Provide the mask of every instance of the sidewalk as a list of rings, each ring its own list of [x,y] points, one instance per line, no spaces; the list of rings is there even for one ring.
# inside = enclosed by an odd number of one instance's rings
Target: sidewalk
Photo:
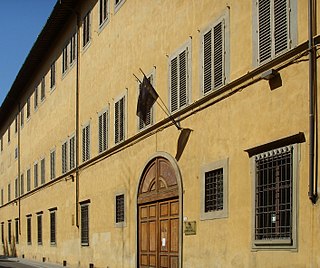
[[[22,258],[18,258],[10,257],[9,256],[8,261],[17,262],[21,263],[22,264],[28,265],[39,268],[66,268],[66,266],[62,266],[62,265],[55,264],[48,262],[42,262],[30,260]]]

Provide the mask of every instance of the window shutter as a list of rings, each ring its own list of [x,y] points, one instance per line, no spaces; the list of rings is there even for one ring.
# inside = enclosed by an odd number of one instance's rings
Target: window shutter
[[[171,112],[175,112],[178,108],[178,58],[176,57],[171,60],[171,90],[170,94],[171,100]]]
[[[82,132],[83,138],[82,142],[83,148],[83,161],[86,161],[90,159],[90,125],[86,125],[88,126],[84,127]]]
[[[45,161],[44,157],[41,161],[41,184],[44,184],[45,182]]]
[[[187,53],[188,55],[187,47],[183,52],[179,54],[179,109],[187,104],[187,60]]]
[[[67,171],[67,142],[65,142],[62,146],[62,173],[66,173]]]
[[[99,154],[107,149],[107,112],[105,112],[99,116]]]
[[[120,141],[123,141],[124,139],[124,127],[125,123],[124,112],[124,96],[120,101]]]
[[[211,29],[206,33],[204,34],[203,41],[203,86],[204,94],[205,94],[211,90],[212,80],[212,31]]]
[[[124,97],[119,100],[119,101],[115,103],[115,143],[119,143],[119,142],[124,140],[125,130],[125,97]]]
[[[288,44],[289,38],[289,30],[288,20],[289,22],[288,15],[289,17],[288,10],[288,1],[286,0],[274,0],[274,32],[275,38],[275,53],[276,55],[281,52],[285,50],[289,47],[289,42]]]
[[[213,29],[213,33],[214,43],[213,42],[214,48],[214,54],[213,58],[214,72],[214,88],[218,88],[224,84],[225,77],[224,72],[224,25],[224,21],[222,21],[216,25]]]
[[[75,166],[75,138],[74,136],[70,138],[69,145],[70,149],[69,147],[70,158],[69,160],[70,168],[71,169],[73,169]]]
[[[82,146],[83,150],[82,155],[82,161],[84,162],[86,159],[86,136],[85,138],[86,131],[84,127],[82,130]]]
[[[259,50],[259,61],[260,63],[270,58],[271,58],[271,52],[272,54],[271,45],[271,1],[269,0],[259,0],[258,5],[258,36],[259,46],[258,44]]]

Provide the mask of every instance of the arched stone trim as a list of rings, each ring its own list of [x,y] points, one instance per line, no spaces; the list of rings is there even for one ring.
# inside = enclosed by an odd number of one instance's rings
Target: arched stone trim
[[[177,182],[177,187],[179,203],[179,267],[182,268],[183,240],[183,183],[181,173],[177,162],[175,158],[168,153],[164,152],[157,152],[147,159],[139,175],[139,180],[136,187],[136,253],[137,251],[136,258],[136,264],[138,265],[139,252],[138,241],[139,237],[138,210],[138,201],[140,185],[147,167],[149,166],[151,162],[158,158],[163,158],[167,160],[171,165],[174,171]]]

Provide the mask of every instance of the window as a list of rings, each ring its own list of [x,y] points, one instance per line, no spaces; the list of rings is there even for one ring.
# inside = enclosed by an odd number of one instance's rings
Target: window
[[[170,58],[169,64],[170,76],[169,82],[170,102],[170,110],[172,113],[184,107],[188,104],[189,100],[189,96],[190,84],[189,79],[191,72],[191,42],[187,42],[189,44],[185,45],[174,54]]]
[[[27,171],[27,191],[28,193],[31,189],[31,171],[29,168]]]
[[[10,143],[10,126],[9,124],[7,132],[8,138],[8,143]]]
[[[38,107],[38,87],[35,87],[34,94],[34,109],[35,111]]]
[[[1,189],[1,207],[4,203],[4,191],[5,190]]]
[[[85,203],[80,204],[81,206],[81,245],[84,246],[89,246],[89,203],[87,202]]]
[[[50,244],[52,245],[56,245],[56,208],[50,210]]]
[[[31,227],[32,229],[31,220],[31,215],[30,215],[28,216],[27,217],[27,244],[30,245],[31,245],[32,241],[32,236]]]
[[[104,111],[103,113],[99,115],[99,153],[103,152],[103,151],[107,150],[108,146],[108,111]]]
[[[45,182],[45,158],[41,159],[40,165],[42,166],[40,166],[41,170],[41,184],[44,184]]]
[[[66,173],[68,171],[67,160],[67,141],[63,143],[62,146],[62,174]]]
[[[19,218],[15,219],[15,240],[16,244],[19,244],[19,219],[17,219]]]
[[[1,138],[1,151],[3,151],[3,135]]]
[[[11,186],[9,182],[8,187],[8,202],[12,201],[11,200]]]
[[[30,96],[27,100],[26,111],[27,114],[26,115],[27,119],[29,119],[31,114],[31,110],[30,107],[31,109],[30,104]]]
[[[11,224],[11,220],[9,220],[8,223],[8,243],[11,244],[12,240],[12,235]]]
[[[37,237],[38,245],[42,245],[42,241],[43,243],[42,238],[42,212],[39,212],[37,215]]]
[[[55,86],[56,82],[56,63],[55,61],[51,64],[50,71],[50,87],[51,91]]]
[[[75,136],[72,136],[69,141],[69,154],[70,152],[69,159],[70,169],[76,168],[75,167]]]
[[[109,7],[108,8],[109,2],[109,0],[100,0],[99,18],[99,24],[100,26],[104,24],[108,19]]]
[[[18,115],[16,115],[15,120],[15,133],[19,132],[18,131]]]
[[[86,15],[83,20],[82,29],[83,27],[83,47],[84,47],[89,43],[90,39],[91,32],[90,27],[90,16],[91,12],[89,11]]]
[[[64,48],[62,54],[62,72],[63,74],[67,71],[68,67],[68,43]]]
[[[115,126],[115,144],[119,143],[125,140],[125,115],[126,109],[125,96],[122,97],[122,98],[115,103],[115,120],[114,118]]]
[[[1,241],[4,246],[4,222],[1,222]]]
[[[19,194],[19,183],[18,178],[19,177],[15,178],[15,198],[18,198]]]
[[[202,186],[201,203],[201,220],[213,219],[220,218],[224,218],[228,216],[228,159],[224,159],[207,165],[202,168],[201,177]]]
[[[117,12],[121,6],[122,6],[125,1],[126,0],[115,0],[115,12]]]
[[[55,150],[54,150],[50,152],[50,178],[51,180],[55,178],[56,174],[55,170],[56,162],[56,155]]]
[[[21,174],[20,179],[20,194],[23,195],[24,193],[24,174]]]
[[[261,153],[252,157],[252,161],[254,186],[254,200],[255,204],[253,217],[254,225],[253,235],[254,239],[254,248],[272,247],[273,248],[281,248],[285,247],[292,248],[296,248],[296,211],[295,207],[296,201],[296,178],[298,161],[297,158],[297,145],[290,145],[284,147]]]
[[[37,161],[34,165],[34,188],[38,187],[38,164]]]
[[[18,153],[18,148],[16,145],[14,153],[15,160],[19,159],[18,158],[19,152]]]
[[[87,124],[82,130],[82,161],[84,162],[90,159],[90,124]]]
[[[147,113],[146,120],[146,124],[139,116],[138,119],[138,129],[141,130],[153,124],[153,112],[154,108],[152,106],[151,108]],[[154,75],[150,75],[148,78],[150,82],[151,85],[154,86]],[[139,89],[140,91],[140,88]]]
[[[277,0],[254,0],[254,5],[256,9],[254,13],[254,27],[253,31],[254,35],[254,45],[256,52],[255,60],[258,65],[275,58],[275,57],[291,48],[296,42],[296,0],[285,0],[281,1]]]
[[[24,107],[22,107],[20,113],[20,124],[22,128],[24,125]]]
[[[77,37],[76,33],[71,37],[70,42],[70,65],[73,64],[76,58],[77,50]]]
[[[120,195],[116,195],[115,200],[115,220],[116,226],[120,227],[123,226],[123,225],[125,221],[125,198],[124,194],[118,194]]]
[[[205,29],[202,35],[202,85],[203,95],[222,86],[226,84],[226,76],[228,64],[229,51],[228,50],[228,39],[225,32],[228,32],[228,16],[226,15],[221,18],[212,25]]]
[[[41,81],[41,94],[40,99],[41,97],[41,101],[44,101],[45,97],[45,92],[46,94],[45,89],[45,77],[43,77]]]

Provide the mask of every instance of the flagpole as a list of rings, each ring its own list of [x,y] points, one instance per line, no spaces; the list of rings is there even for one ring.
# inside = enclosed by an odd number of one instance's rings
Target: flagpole
[[[162,107],[158,101],[155,102],[157,102],[159,106],[162,110],[171,120],[179,131],[180,130],[182,129],[178,124],[175,119],[174,119],[170,113],[169,109],[167,107],[163,101],[159,94],[158,95],[158,96],[162,104],[165,108],[165,109]],[[146,77],[146,76],[142,69],[140,68],[139,67],[140,72]],[[141,82],[137,77],[135,74],[133,74],[138,80],[141,84]]]

